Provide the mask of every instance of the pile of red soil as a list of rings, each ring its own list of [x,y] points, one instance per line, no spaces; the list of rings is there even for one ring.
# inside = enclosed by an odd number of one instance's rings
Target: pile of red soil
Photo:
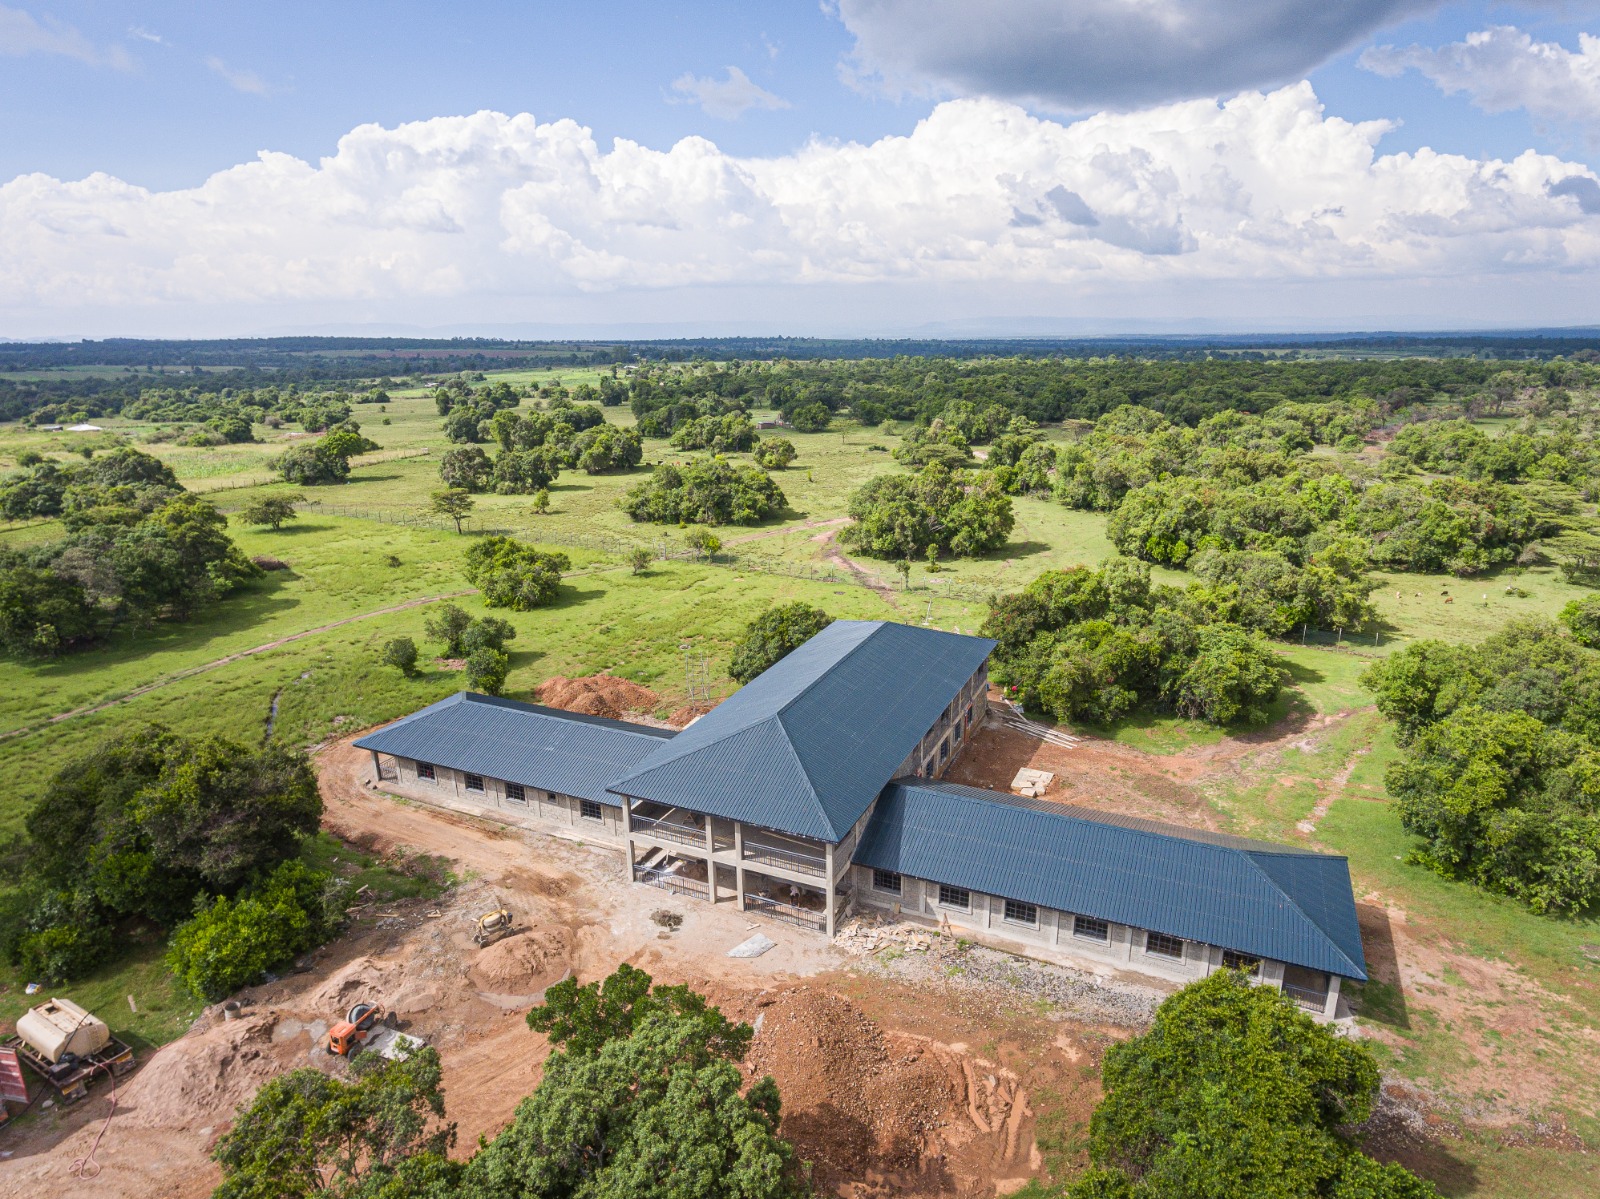
[[[1026,1103],[1013,1077],[922,1037],[884,1031],[844,997],[803,987],[764,992],[741,1017],[761,1021],[746,1062],[753,1078],[772,1074],[784,1101],[781,1134],[795,1145],[797,1157],[811,1162],[820,1194],[853,1183],[859,1194],[897,1193],[932,1194],[963,1192],[965,1184],[1011,1173],[1028,1173],[1033,1128]]]
[[[666,719],[666,723],[675,728],[683,728],[688,726],[693,720],[710,712],[716,706],[715,702],[689,704],[674,710]]]
[[[547,706],[579,713],[616,719],[628,719],[632,714],[653,712],[660,704],[660,697],[649,688],[605,673],[577,678],[553,677],[538,688],[536,694],[539,702]]]

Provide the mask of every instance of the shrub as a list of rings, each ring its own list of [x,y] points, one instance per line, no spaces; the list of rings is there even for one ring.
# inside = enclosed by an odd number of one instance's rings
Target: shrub
[[[318,445],[300,445],[291,448],[270,463],[271,468],[277,470],[286,482],[304,486],[315,486],[341,484],[348,480],[350,468],[347,458]]]
[[[445,656],[453,658],[463,656],[462,639],[474,620],[468,613],[455,604],[445,603],[433,608],[423,624],[427,637],[443,642]]]
[[[642,441],[637,431],[610,425],[603,425],[580,434],[573,446],[577,454],[575,466],[591,475],[629,470],[639,465],[642,459]]]
[[[735,646],[728,674],[737,682],[746,683],[773,665],[831,623],[833,618],[821,610],[800,601],[768,609],[747,625],[742,638]]]
[[[480,589],[488,606],[524,611],[552,602],[558,592],[562,572],[570,568],[570,561],[565,554],[545,552],[509,537],[493,536],[476,541],[466,552],[464,572],[469,581]]]
[[[489,485],[493,472],[493,464],[485,451],[474,446],[466,448],[448,450],[441,456],[439,472],[441,480],[449,488],[476,492],[485,490]]]
[[[300,497],[287,496],[260,499],[245,506],[238,514],[239,518],[243,523],[260,527],[270,527],[275,531],[281,528],[284,523],[297,519],[298,515],[294,506]]]
[[[788,409],[785,414],[788,424],[798,432],[820,432],[825,430],[831,422],[832,412],[821,402],[810,402]]]
[[[383,664],[398,668],[404,675],[409,676],[415,672],[418,656],[418,651],[415,643],[411,637],[399,637],[388,640],[381,649],[380,659]]]
[[[718,456],[681,467],[666,464],[656,467],[649,478],[630,489],[617,503],[633,520],[672,524],[695,523],[710,525],[735,524],[754,524],[784,507],[788,501],[767,473],[753,466],[734,466]]]
[[[784,469],[796,459],[797,453],[792,443],[784,438],[771,437],[761,439],[754,449],[754,459],[757,465],[768,470]]]
[[[1288,674],[1279,659],[1259,634],[1232,625],[1220,624],[1199,628],[1195,653],[1175,685],[1173,703],[1178,713],[1217,725],[1263,723]]]
[[[628,561],[632,574],[637,575],[642,573],[649,568],[655,558],[649,550],[640,548],[629,552]]]
[[[516,630],[508,621],[493,617],[484,617],[471,622],[461,637],[461,649],[469,655],[481,649],[502,650],[506,643],[516,638]]]
[[[1570,632],[1574,640],[1581,645],[1591,648],[1600,648],[1600,596],[1587,596],[1570,602],[1560,612],[1558,619]]]
[[[545,489],[560,475],[560,455],[554,448],[546,446],[524,450],[505,450],[495,459],[492,474],[492,485],[495,492],[501,494],[531,495]]]
[[[509,657],[504,651],[491,648],[480,648],[470,653],[467,658],[465,671],[467,684],[470,689],[490,695],[501,695],[509,668]]]
[[[332,876],[293,860],[283,862],[259,885],[249,889],[236,899],[221,897],[199,906],[194,917],[173,930],[167,962],[177,978],[199,997],[213,1003],[260,978],[265,972],[322,943],[331,931],[324,894]]]
[[[1222,971],[1179,991],[1160,1005],[1151,1031],[1108,1049],[1103,1072],[1105,1095],[1090,1120],[1089,1156],[1095,1167],[1067,1188],[1068,1199],[1159,1199],[1177,1195],[1223,1199],[1270,1195],[1277,1199],[1438,1199],[1433,1187],[1398,1166],[1381,1166],[1360,1152],[1350,1130],[1371,1115],[1381,1077],[1369,1050],[1310,1019],[1275,988],[1253,985],[1237,971]]]

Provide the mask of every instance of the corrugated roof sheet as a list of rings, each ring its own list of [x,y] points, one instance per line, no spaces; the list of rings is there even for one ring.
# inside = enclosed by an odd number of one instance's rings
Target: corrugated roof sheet
[[[542,790],[613,804],[619,802],[607,786],[676,735],[673,730],[665,730],[462,691],[355,741],[357,747],[518,783]]]
[[[901,778],[885,788],[853,859],[856,864],[1151,930],[1364,981],[1364,957],[1346,858],[1023,799],[949,783]]]
[[[616,792],[833,842],[843,838],[992,650],[992,640],[886,622],[834,621],[611,785]]]

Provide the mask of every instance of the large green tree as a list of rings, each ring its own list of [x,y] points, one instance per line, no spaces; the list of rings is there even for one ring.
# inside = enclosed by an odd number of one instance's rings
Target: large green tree
[[[842,539],[869,555],[891,559],[924,557],[930,545],[951,556],[970,557],[1003,546],[1016,521],[1011,503],[991,473],[954,471],[935,461],[912,475],[884,475],[872,479],[850,497],[849,513],[855,522],[842,533]]]
[[[1150,1032],[1108,1049],[1102,1076],[1106,1094],[1091,1119],[1089,1153],[1096,1168],[1066,1191],[1070,1199],[1335,1199],[1435,1199],[1436,1190],[1401,1167],[1380,1165],[1362,1153],[1347,1130],[1368,1117],[1378,1093],[1380,1071],[1367,1049],[1314,1022],[1274,988],[1256,986],[1238,972],[1222,971],[1184,989],[1161,1004]]]
[[[543,551],[507,536],[491,536],[480,539],[469,547],[465,556],[464,572],[468,580],[482,591],[486,605],[524,611],[552,602],[557,597],[562,573],[570,568],[570,560],[563,553]]]
[[[212,1153],[225,1175],[213,1199],[443,1199],[456,1193],[459,1169],[446,1155],[455,1140],[455,1125],[443,1122],[442,1072],[437,1050],[423,1046],[401,1060],[389,1060],[367,1051],[351,1060],[348,1081],[305,1067],[270,1079],[242,1110]]]
[[[746,683],[767,669],[832,622],[833,618],[821,610],[803,602],[798,601],[768,609],[748,624],[739,642],[735,645],[729,671],[730,676],[737,682]]]

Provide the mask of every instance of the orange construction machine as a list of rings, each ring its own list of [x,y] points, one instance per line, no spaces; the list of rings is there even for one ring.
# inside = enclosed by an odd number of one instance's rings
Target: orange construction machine
[[[398,1021],[394,1013],[386,1010],[380,1005],[362,1002],[355,1005],[349,1010],[346,1020],[332,1026],[328,1032],[327,1053],[342,1056],[349,1056],[372,1040],[381,1029],[396,1029]]]

